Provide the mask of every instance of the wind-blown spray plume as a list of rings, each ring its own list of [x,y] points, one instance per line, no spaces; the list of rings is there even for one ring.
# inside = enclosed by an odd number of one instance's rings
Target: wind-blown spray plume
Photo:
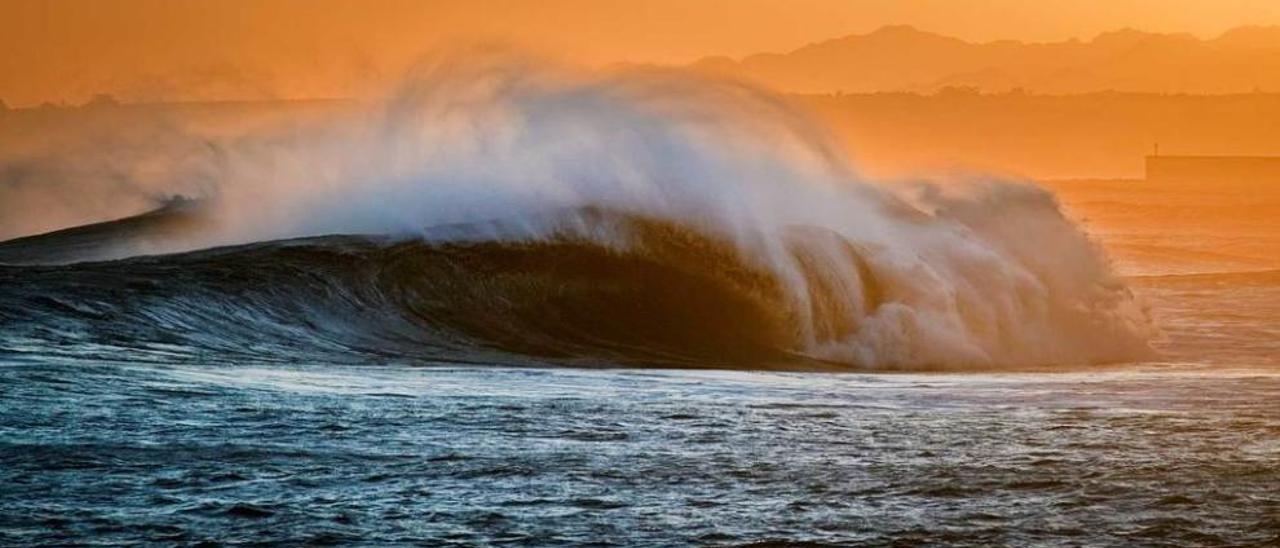
[[[954,190],[924,185],[908,197],[861,180],[821,127],[778,97],[743,84],[655,70],[585,75],[503,55],[444,57],[418,68],[390,98],[363,113],[343,114],[305,132],[247,136],[217,147],[201,176],[217,179],[200,232],[172,240],[169,250],[331,235],[380,235],[372,248],[342,248],[375,265],[352,269],[296,261],[332,259],[332,240],[309,241],[328,250],[315,257],[276,248],[270,263],[321,278],[311,288],[283,287],[247,300],[257,321],[289,322],[271,311],[294,306],[332,340],[368,342],[372,330],[397,341],[430,339],[418,347],[444,348],[460,337],[481,346],[551,357],[642,355],[645,360],[689,357],[729,364],[791,356],[870,368],[1024,367],[1131,360],[1146,355],[1150,323],[1094,244],[1063,216],[1051,194],[1030,186],[991,182]],[[261,266],[263,250],[176,257],[197,271],[215,259]],[[335,309],[380,310],[359,326]],[[284,276],[274,284],[303,283]]]

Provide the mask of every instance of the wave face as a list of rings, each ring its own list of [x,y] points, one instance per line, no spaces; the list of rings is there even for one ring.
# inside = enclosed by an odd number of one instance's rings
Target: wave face
[[[587,217],[634,240],[634,247],[623,252],[566,235],[527,243],[474,242],[438,244],[370,237],[322,237],[70,267],[29,267],[0,271],[6,286],[30,289],[5,292],[4,309],[36,320],[24,322],[12,314],[0,314],[5,325],[28,327],[27,338],[46,337],[51,348],[95,348],[103,352],[151,350],[180,356],[304,360],[326,351],[330,360],[345,354],[365,359],[375,356],[460,361],[509,361],[514,355],[553,360],[609,359],[616,362],[694,365],[723,359],[758,365],[797,361],[786,351],[793,343],[777,286],[764,272],[736,257],[731,247],[666,224],[592,212]]]
[[[868,368],[1028,367],[1127,361],[1146,356],[1151,323],[1094,244],[1062,214],[1052,195],[1030,186],[989,182],[958,190],[920,184],[906,193],[863,182],[819,126],[769,93],[732,82],[699,80],[667,72],[583,75],[500,56],[466,56],[425,64],[388,101],[363,114],[343,114],[304,131],[254,133],[211,146],[208,161],[181,161],[202,184],[199,228],[115,244],[107,258],[225,246],[233,247],[111,262],[6,269],[0,274],[24,287],[1,292],[11,349],[47,345],[40,337],[68,337],[102,344],[264,355],[305,349],[484,361],[485,352],[559,360],[723,365],[830,364]]]

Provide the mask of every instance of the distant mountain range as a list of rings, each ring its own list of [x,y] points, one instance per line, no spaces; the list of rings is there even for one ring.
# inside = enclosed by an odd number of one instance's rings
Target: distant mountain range
[[[1134,92],[1214,94],[1262,91],[1280,92],[1280,27],[1240,27],[1206,41],[1187,34],[1157,34],[1128,29],[1104,33],[1088,41],[1074,40],[1050,43],[1007,41],[976,43],[919,30],[909,26],[887,26],[865,35],[853,35],[808,45],[787,53],[760,53],[736,60],[725,57],[707,57],[694,64],[695,69],[751,79],[783,91],[804,93],[932,92],[949,87],[972,88],[989,93],[1019,89],[1041,93],[1082,93],[1108,90]]]

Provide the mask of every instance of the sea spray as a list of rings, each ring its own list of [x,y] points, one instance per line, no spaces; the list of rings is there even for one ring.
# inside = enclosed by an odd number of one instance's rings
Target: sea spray
[[[1031,186],[991,181],[959,191],[930,186],[911,196],[861,179],[822,126],[780,97],[739,82],[707,79],[673,71],[641,70],[593,73],[553,66],[516,56],[487,53],[435,58],[422,64],[387,98],[317,122],[210,143],[205,162],[184,161],[213,183],[200,193],[212,228],[173,239],[167,251],[336,234],[374,234],[444,246],[457,239],[526,245],[542,242],[583,241],[622,253],[646,251],[628,223],[599,222],[597,213],[678,227],[675,232],[724,243],[745,268],[766,272],[781,297],[775,303],[790,332],[785,352],[865,368],[919,368],[1022,367],[1126,361],[1145,356],[1151,327],[1145,312],[1110,270],[1105,255],[1063,216],[1051,194]],[[443,226],[472,226],[461,232],[438,229]]]

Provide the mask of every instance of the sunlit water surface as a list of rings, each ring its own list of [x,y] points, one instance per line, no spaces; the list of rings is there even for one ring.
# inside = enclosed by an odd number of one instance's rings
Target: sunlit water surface
[[[8,361],[0,369],[5,404],[0,409],[0,540],[10,545],[150,541],[577,544],[590,541],[633,545],[734,544],[771,540],[855,544],[900,541],[988,545],[1268,544],[1280,541],[1280,374],[1168,368],[1080,373],[981,375],[849,375],[679,371],[377,367],[267,367],[211,368]]]
[[[127,337],[86,337],[60,323],[81,317],[73,306],[63,317],[10,324],[0,339],[0,545],[154,542],[575,545],[585,543],[654,546],[806,542],[854,545],[1050,545],[1089,546],[1280,545],[1280,267],[1271,251],[1279,241],[1269,212],[1202,219],[1200,198],[1142,216],[1149,191],[1080,187],[1061,189],[1066,202],[1113,253],[1160,327],[1157,362],[1086,370],[1030,373],[851,374],[502,368],[402,362],[336,365],[319,358],[285,365],[257,360],[166,360],[166,347],[129,348]]]

